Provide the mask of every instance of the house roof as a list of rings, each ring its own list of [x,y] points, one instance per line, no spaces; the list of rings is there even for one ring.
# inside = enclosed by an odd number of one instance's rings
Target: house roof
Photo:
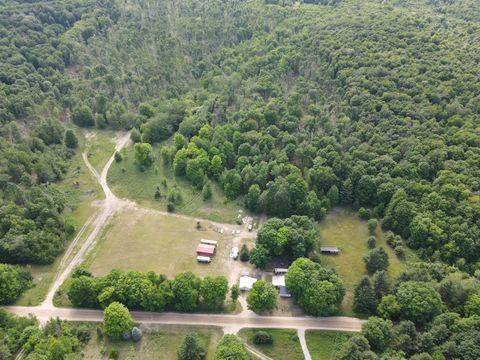
[[[285,285],[285,275],[273,275],[272,278],[272,285],[276,287],[286,286]]]
[[[246,291],[251,289],[253,285],[257,280],[257,279],[252,277],[246,276],[241,276],[240,279],[239,286],[240,290]]]
[[[206,244],[199,244],[196,249],[197,253],[208,254],[209,254],[213,255],[215,252],[215,246]]]
[[[274,271],[275,274],[286,274],[288,271],[288,269],[286,268],[275,268]]]

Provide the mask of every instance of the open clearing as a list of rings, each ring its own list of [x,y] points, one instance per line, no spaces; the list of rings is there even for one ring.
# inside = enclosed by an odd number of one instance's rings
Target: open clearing
[[[343,313],[347,315],[352,315],[353,290],[361,277],[367,274],[363,258],[370,250],[367,245],[367,241],[369,234],[366,221],[360,219],[353,210],[339,207],[331,210],[326,217],[319,225],[321,238],[320,242],[321,246],[335,246],[339,247],[341,251],[339,255],[321,255],[321,261],[334,267],[344,282],[347,289],[347,293],[342,306]],[[407,251],[407,260],[405,261],[398,259],[394,252],[386,243],[383,235],[383,231],[379,228],[376,233],[377,239],[377,247],[382,246],[386,251],[389,256],[390,264],[388,270],[389,275],[393,278],[406,269],[406,264],[412,256],[411,251]]]
[[[243,329],[239,332],[239,336],[247,342],[247,344],[271,358],[277,360],[303,360],[304,358],[296,330],[282,329]],[[267,345],[255,345],[253,342],[253,335],[259,331],[264,331],[272,335],[273,339],[273,344]]]
[[[335,359],[335,356],[345,343],[348,339],[354,335],[353,333],[336,331],[330,331],[310,330],[305,333],[306,338],[307,346],[309,350],[312,360],[328,360]]]
[[[240,226],[232,226],[222,234],[214,230],[208,221],[201,221],[202,230],[197,230],[195,220],[161,213],[157,211],[140,208],[134,208],[124,210],[116,216],[105,230],[101,240],[87,259],[86,264],[95,275],[100,276],[105,275],[113,269],[119,269],[145,271],[154,271],[172,278],[180,272],[191,271],[199,276],[218,275],[225,275],[233,281],[242,269],[249,270],[250,264],[235,261],[229,257],[234,238],[231,234],[232,227],[240,230]],[[218,241],[217,251],[210,264],[199,264],[196,260],[196,248],[202,238]],[[241,242],[249,241],[253,243],[254,239],[244,239],[243,235]]]
[[[143,206],[165,211],[168,202],[167,195],[170,190],[176,187],[181,194],[182,200],[180,204],[176,205],[176,212],[183,214],[225,223],[235,223],[239,208],[244,208],[241,200],[226,202],[222,191],[216,182],[212,182],[212,199],[207,202],[203,201],[201,191],[196,190],[186,179],[174,176],[171,167],[163,164],[160,154],[161,144],[153,147],[154,164],[143,172],[140,171],[134,161],[133,147],[131,146],[122,150],[123,158],[121,162],[113,163],[108,174],[108,182],[111,189],[118,197],[132,200]],[[158,185],[162,196],[156,201],[154,197]],[[166,188],[161,184],[164,179],[167,184]]]
[[[206,360],[213,360],[216,345],[223,335],[221,328],[207,327],[190,327],[167,325],[169,326],[155,327],[146,327],[142,326],[143,336],[142,340],[137,343],[130,341],[113,341],[107,340],[103,342],[97,338],[96,332],[92,330],[92,335],[91,339],[84,349],[84,359],[97,360],[106,360],[111,349],[115,348],[119,350],[119,359],[138,360],[155,360],[164,359],[166,360],[177,359],[177,351],[180,347],[185,335],[191,332],[195,332],[207,350]],[[102,346],[105,350],[105,355],[102,356],[101,352]]]

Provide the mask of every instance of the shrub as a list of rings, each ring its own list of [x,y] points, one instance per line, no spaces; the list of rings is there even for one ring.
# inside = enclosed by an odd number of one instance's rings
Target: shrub
[[[242,262],[246,262],[249,261],[250,257],[250,253],[246,244],[243,244],[240,251],[240,259]]]
[[[254,334],[253,339],[254,344],[258,345],[271,344],[273,343],[273,338],[271,334],[264,331],[259,331]]]
[[[142,331],[137,327],[133,327],[131,334],[131,337],[133,341],[138,342],[142,337]]]
[[[171,202],[170,201],[167,205],[167,211],[170,212],[174,212],[175,210],[175,205]]]
[[[118,359],[119,355],[119,352],[117,348],[112,348],[109,353],[109,359]]]
[[[123,159],[122,155],[117,151],[116,153],[115,151],[114,158],[116,162],[121,162]]]
[[[405,247],[401,245],[397,245],[394,250],[397,257],[401,259],[405,259]]]
[[[374,236],[370,236],[368,239],[367,244],[369,249],[372,249],[376,247],[376,237]]]

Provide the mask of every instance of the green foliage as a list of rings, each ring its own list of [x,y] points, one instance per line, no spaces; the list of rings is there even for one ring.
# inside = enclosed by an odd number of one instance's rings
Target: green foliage
[[[127,308],[122,304],[117,302],[113,302],[105,309],[104,314],[104,329],[106,334],[110,337],[114,339],[120,339],[122,335],[127,332],[130,332],[133,326],[133,321],[131,317]]]
[[[273,338],[271,334],[265,331],[258,331],[254,334],[253,339],[253,343],[257,345],[260,345],[273,344]]]
[[[87,105],[81,105],[75,109],[72,115],[72,121],[77,125],[81,127],[88,127],[93,126],[95,125],[95,121],[91,110]]]
[[[116,151],[114,155],[114,158],[116,162],[121,162],[123,159],[122,155],[117,151]]]
[[[362,325],[362,329],[361,333],[368,341],[373,351],[381,351],[385,350],[388,346],[392,338],[392,328],[393,326],[391,320],[384,320],[380,318],[376,317],[370,317],[366,323]]]
[[[242,262],[246,262],[250,260],[250,252],[246,244],[243,244],[240,250],[239,257]]]
[[[202,191],[202,197],[204,201],[206,201],[211,200],[212,196],[212,188],[210,183],[208,180],[204,183]]]
[[[232,301],[235,302],[237,301],[240,295],[240,290],[238,285],[237,284],[233,284],[231,288],[231,293],[230,291]]]
[[[231,359],[240,360],[249,360],[250,357],[245,348],[243,344],[237,336],[228,334],[223,337],[218,344],[215,354],[215,360],[233,360]]]
[[[439,294],[432,287],[425,283],[410,281],[401,283],[396,292],[396,298],[400,308],[400,314],[401,318],[423,324],[431,320],[442,311],[443,304]]]
[[[72,130],[68,129],[69,130],[66,130],[64,137],[64,142],[67,147],[73,149],[77,148],[78,144],[78,140],[75,134]]]
[[[353,308],[356,312],[360,313],[369,314],[374,314],[377,308],[378,300],[375,293],[368,276],[365,276],[360,279],[359,283],[355,286]]]
[[[369,249],[374,249],[376,246],[377,240],[375,236],[370,236],[367,241],[367,245]]]
[[[211,277],[207,276],[202,280],[200,290],[200,294],[203,300],[203,304],[209,309],[215,310],[221,308],[226,298],[227,293],[229,289],[228,282],[224,276]]]
[[[386,270],[389,264],[388,255],[382,247],[374,249],[368,254],[364,257],[365,266],[369,274],[373,274],[378,271]]]
[[[276,218],[269,218],[262,226],[257,235],[256,246],[251,252],[250,257],[250,262],[254,264],[259,268],[263,268],[267,265],[271,258],[282,255],[286,255],[293,260],[306,255],[312,249],[317,233],[315,226],[312,220],[305,216],[297,216],[295,215],[287,219],[283,220]]]
[[[194,333],[188,333],[185,337],[178,352],[178,360],[200,360],[205,358],[206,352],[205,347],[200,342],[197,335]]]
[[[305,258],[299,258],[290,266],[286,277],[286,286],[297,304],[302,307],[307,314],[318,316],[326,316],[336,314],[345,294],[345,288],[342,281],[332,270],[310,260]]]
[[[134,157],[136,161],[137,161],[141,168],[145,168],[151,166],[153,162],[153,159],[151,153],[152,152],[152,148],[150,144],[146,143],[136,143],[134,146]]]
[[[32,285],[32,276],[30,270],[16,266],[5,264],[0,264],[0,304],[4,305],[13,303],[22,293]]]
[[[276,307],[277,301],[278,293],[274,286],[268,282],[261,280],[259,280],[254,283],[252,287],[248,293],[247,300],[248,308],[256,312],[263,312],[272,310]]]

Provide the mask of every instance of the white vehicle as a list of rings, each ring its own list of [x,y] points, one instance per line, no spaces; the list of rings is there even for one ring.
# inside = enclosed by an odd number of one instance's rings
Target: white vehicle
[[[238,257],[239,251],[238,247],[233,247],[230,254],[230,257],[234,259],[235,261]]]
[[[210,263],[211,261],[211,257],[205,256],[197,256],[197,261],[201,263]]]
[[[253,227],[252,223],[251,225],[250,223],[248,226],[248,231],[252,231]]]

